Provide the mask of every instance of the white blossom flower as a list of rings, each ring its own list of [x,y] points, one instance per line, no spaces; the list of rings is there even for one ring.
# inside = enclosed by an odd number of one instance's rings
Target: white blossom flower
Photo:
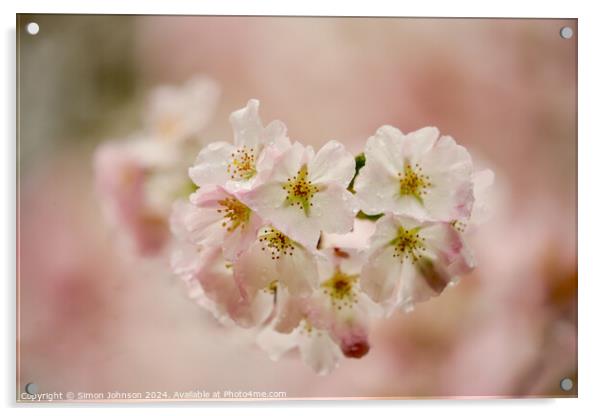
[[[319,374],[327,374],[335,368],[343,356],[351,358],[360,358],[369,352],[368,327],[371,319],[380,315],[381,309],[359,288],[359,277],[364,258],[355,250],[333,247],[321,250],[317,257],[320,285],[309,297],[291,297],[287,291],[283,293],[277,292],[278,304],[273,318],[268,326],[258,334],[257,343],[274,360],[278,360],[288,350],[298,348],[305,364],[311,367]]]
[[[368,340],[368,328],[373,318],[380,316],[382,311],[360,287],[360,275],[362,267],[365,262],[365,256],[356,250],[338,247],[332,247],[321,250],[322,256],[318,257],[318,268],[320,279],[320,286],[311,299],[312,306],[316,309],[313,315],[319,317],[319,326],[327,329],[331,337],[336,341],[344,355],[351,358],[360,358],[368,352],[370,347]]]
[[[160,139],[177,140],[184,140],[197,137],[200,132],[205,128],[215,113],[220,94],[219,86],[215,81],[205,76],[197,76],[178,86],[164,85],[154,88],[149,96],[148,103],[145,115],[147,128],[150,135]]]
[[[311,248],[315,248],[320,236],[320,232],[345,233],[352,229],[354,219],[358,209],[354,196],[346,189],[355,173],[355,160],[340,142],[330,141],[315,154],[311,146],[305,147],[296,142],[277,159],[269,176],[263,183],[244,195],[243,200],[263,217],[268,219],[279,229],[292,238]]]
[[[147,191],[147,180],[151,166],[162,161],[151,151],[142,151],[145,142],[137,138],[133,138],[125,141],[110,141],[103,144],[96,150],[94,157],[95,182],[107,218],[117,228],[126,232],[120,233],[128,237],[127,241],[132,244],[137,253],[144,255],[155,255],[161,250],[169,236],[166,211],[162,207],[152,203]]]
[[[217,320],[224,324],[251,327],[259,325],[266,321],[272,312],[274,300],[272,295],[267,293],[259,293],[250,303],[242,297],[239,287],[234,278],[233,269],[233,264],[225,259],[220,247],[208,247],[195,243],[195,238],[188,228],[190,221],[195,221],[194,217],[199,217],[203,215],[198,209],[189,203],[181,200],[176,202],[170,220],[171,229],[175,239],[170,261],[172,269],[186,284],[189,294],[200,306],[212,313]]]
[[[469,272],[474,266],[472,256],[468,257],[461,236],[451,224],[440,222],[422,222],[410,217],[387,214],[377,221],[375,233],[372,238],[367,260],[361,272],[361,287],[376,302],[382,304],[389,313],[397,306],[407,311],[412,310],[415,303],[425,301],[434,296],[438,296],[453,279],[460,274]]]
[[[405,135],[395,127],[383,126],[377,130],[375,136],[369,138],[365,148],[366,163],[357,176],[354,186],[362,211],[371,215],[390,212],[399,215],[407,215],[423,220],[451,221],[458,219],[462,220],[470,217],[473,201],[472,176],[472,160],[465,148],[456,144],[453,138],[446,136],[439,137],[439,131],[433,127],[427,127]]]
[[[317,285],[317,267],[315,254],[273,226],[263,226],[258,233],[258,237],[237,260],[234,265],[235,278],[239,283],[243,295],[248,299],[253,299],[258,292],[273,289],[275,284],[282,285],[291,293],[297,296],[310,294]]]
[[[200,151],[193,167],[189,169],[190,178],[199,186],[210,184],[222,185],[231,190],[236,190],[242,188],[249,188],[259,183],[265,174],[267,174],[272,166],[274,159],[291,145],[286,135],[286,127],[281,121],[273,121],[264,128],[258,114],[259,106],[259,100],[250,100],[245,108],[236,111],[231,114],[230,119],[234,134],[234,144],[220,141],[211,143]]]
[[[332,337],[329,330],[309,297],[298,297],[290,296],[288,290],[277,291],[277,303],[272,320],[258,334],[256,340],[259,347],[268,353],[269,358],[277,362],[287,351],[298,349],[303,362],[320,375],[327,375],[337,367],[343,355],[339,346]]]
[[[216,83],[208,78],[198,77],[179,87],[159,87],[151,92],[149,106],[146,113],[147,125],[144,130],[123,140],[104,143],[95,151],[95,177],[99,193],[103,200],[109,219],[123,230],[140,255],[158,255],[169,240],[168,221],[172,204],[176,199],[184,197],[195,189],[186,174],[186,169],[192,161],[188,159],[188,146],[194,145],[186,138],[197,137],[214,113],[219,93]]]
[[[284,333],[276,331],[271,325],[261,330],[257,337],[257,343],[260,348],[267,352],[269,357],[274,361],[278,361],[286,352],[298,348],[303,362],[314,370],[318,375],[327,375],[337,368],[343,355],[338,345],[331,337],[328,331],[314,327],[310,322],[304,319],[298,326],[289,333]]]
[[[253,211],[238,199],[237,195],[226,191],[223,187],[216,185],[208,185],[200,188],[190,196],[190,201],[196,208],[192,214],[187,216],[185,223],[194,241],[198,245],[219,246],[223,248],[224,257],[229,260],[233,260],[248,248],[256,239],[258,230],[263,224],[263,220]]]

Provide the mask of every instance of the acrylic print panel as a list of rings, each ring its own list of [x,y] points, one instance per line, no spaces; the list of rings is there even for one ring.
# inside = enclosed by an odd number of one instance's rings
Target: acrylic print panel
[[[573,397],[577,395],[576,103],[577,21],[549,19],[464,19],[59,15],[18,15],[17,19],[19,216],[17,392],[19,401],[124,401],[334,398]]]

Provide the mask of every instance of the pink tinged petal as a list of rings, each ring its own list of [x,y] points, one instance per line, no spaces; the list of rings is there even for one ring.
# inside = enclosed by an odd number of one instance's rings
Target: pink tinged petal
[[[421,236],[425,238],[428,250],[435,254],[437,261],[441,262],[452,276],[456,276],[468,273],[473,270],[476,264],[472,251],[467,245],[463,237],[454,227],[449,224],[443,223],[436,223],[432,225],[425,227],[420,232]]]
[[[439,137],[439,130],[434,127],[425,127],[407,134],[405,142],[404,154],[405,158],[404,162],[413,164],[419,161],[423,155],[432,149]]]
[[[313,156],[313,149],[310,147],[306,147],[298,142],[295,142],[286,150],[282,153],[273,167],[272,173],[270,176],[269,180],[274,182],[285,183],[290,178],[296,176],[299,170],[304,163],[307,163],[311,156]]]
[[[404,263],[402,272],[400,289],[398,293],[397,303],[402,310],[408,312],[414,309],[415,303],[423,302],[428,300],[432,297],[438,296],[447,286],[451,281],[453,277],[445,267],[440,263],[429,258],[423,257],[413,265],[408,262]]]
[[[469,223],[471,225],[478,225],[487,221],[492,216],[491,204],[493,199],[491,193],[495,177],[493,171],[486,169],[474,173],[473,176],[474,196],[475,200]]]
[[[401,263],[398,259],[393,257],[394,251],[392,246],[387,245],[379,247],[372,251],[369,258],[360,275],[360,287],[371,299],[378,303],[387,303],[392,300],[396,292],[401,272]]]
[[[321,230],[325,232],[341,234],[346,233],[352,230],[356,214],[359,209],[358,204],[353,194],[342,187],[336,186],[328,186],[327,188],[315,194],[312,199],[313,206],[310,209],[310,215],[316,218]]]
[[[454,279],[460,273],[466,273],[474,267],[472,256],[462,239],[460,234],[451,226],[445,223],[435,223],[424,226],[420,231],[420,236],[424,238],[427,250],[415,264],[404,262],[397,302],[401,308],[407,311],[412,309],[415,303],[422,302],[440,294]]]
[[[352,154],[348,152],[342,144],[334,140],[326,143],[309,163],[308,167],[309,177],[312,183],[319,185],[322,184],[336,184],[346,189],[355,174],[355,160]]]
[[[263,148],[257,159],[256,166],[259,177],[263,179],[268,177],[274,165],[279,159],[292,145],[287,137],[283,136],[284,137],[277,137]]]
[[[277,306],[276,304],[275,317],[273,323],[274,330],[284,333],[289,333],[299,326],[299,324],[303,318],[307,315],[308,309],[308,304],[307,299],[297,296],[292,296],[287,288],[283,285],[279,285],[277,290],[276,299]]]
[[[229,304],[228,312],[231,319],[238,325],[244,328],[252,328],[266,323],[272,314],[274,309],[274,295],[268,292],[259,291],[254,299],[250,302],[244,299],[237,294],[234,301]]]
[[[257,345],[268,354],[269,358],[274,361],[277,361],[287,352],[298,346],[298,337],[297,333],[281,333],[276,331],[270,326],[268,326],[259,333],[256,340]]]
[[[300,245],[296,244],[294,249],[291,255],[284,255],[275,261],[277,270],[279,275],[279,279],[288,289],[292,293],[299,295],[303,295],[308,294],[318,286],[318,273],[316,261],[313,254]]]
[[[222,201],[235,198],[237,196],[227,192],[220,186],[210,185],[198,189],[190,198],[191,202],[201,208],[195,213],[188,214],[188,228],[194,241],[199,244],[214,245],[222,245],[225,257],[229,260],[233,260],[250,246],[255,240],[257,231],[262,224],[261,218],[251,212],[248,222],[240,224],[232,230],[228,230],[231,221],[224,216],[224,207]]]
[[[437,260],[447,266],[458,260],[458,258],[462,257],[465,244],[460,233],[454,227],[447,223],[431,223],[421,228],[420,232],[420,236],[424,238],[428,251],[433,252]]]
[[[225,316],[235,321],[239,326],[250,327],[263,323],[271,313],[273,306],[273,297],[264,293],[258,294],[250,303],[243,298],[234,278],[232,269],[223,258],[220,247],[207,249],[203,251],[201,262],[204,267],[197,272],[196,278],[200,284],[206,297],[213,302],[218,315]]]
[[[202,149],[197,158],[193,167],[189,168],[189,176],[197,186],[204,186],[210,184],[217,184],[221,185],[226,183],[230,178],[227,169],[234,148],[231,144],[224,142],[213,142]]]
[[[223,216],[214,208],[196,208],[186,214],[184,221],[188,234],[189,241],[198,245],[221,245],[226,233],[225,227],[222,226]]]
[[[170,267],[175,274],[184,278],[188,278],[196,273],[200,267],[200,256],[198,247],[194,245],[183,242],[173,249],[170,258]]]
[[[342,355],[339,346],[332,340],[327,331],[315,329],[313,329],[310,334],[300,334],[299,349],[303,362],[314,370],[318,375],[326,375],[332,372],[339,364]]]
[[[287,128],[285,124],[279,120],[274,120],[265,127],[262,132],[262,142],[266,145],[275,145],[275,147],[284,150],[291,144],[287,137]]]
[[[272,260],[267,250],[262,250],[262,245],[258,240],[250,246],[250,248],[240,256],[234,264],[234,277],[239,287],[243,297],[248,301],[252,301],[260,290],[264,290],[271,282],[279,280],[279,274],[276,268],[276,262]]]
[[[274,182],[270,182],[258,186],[254,189],[239,194],[240,200],[250,207],[257,211],[259,214],[265,218],[269,218],[276,210],[282,207],[287,195],[281,184]]]
[[[224,240],[223,249],[225,258],[229,260],[234,260],[247,250],[254,241],[256,240],[258,231],[263,225],[263,220],[257,215],[251,212],[249,222],[243,227],[239,227],[231,233],[227,234]]]
[[[432,187],[428,189],[422,199],[425,207],[433,219],[437,220],[448,221],[456,219],[467,219],[470,215],[474,199],[472,181],[472,160],[470,155],[464,147],[460,146],[449,136],[443,136],[437,142],[431,151],[425,154],[419,163],[426,175],[430,176]]]

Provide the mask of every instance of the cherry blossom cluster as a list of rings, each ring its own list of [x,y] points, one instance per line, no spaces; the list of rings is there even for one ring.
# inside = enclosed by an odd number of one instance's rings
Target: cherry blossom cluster
[[[369,330],[373,321],[399,310],[411,311],[415,304],[436,296],[476,266],[465,236],[468,230],[485,218],[487,211],[484,195],[494,180],[491,170],[475,172],[469,152],[448,136],[443,136],[431,126],[406,134],[391,126],[382,126],[368,139],[363,152],[355,157],[339,141],[331,140],[317,150],[289,138],[285,124],[276,120],[264,125],[259,115],[259,102],[253,99],[229,116],[234,139],[202,145],[202,134],[216,107],[219,91],[214,82],[200,76],[179,87],[161,87],[153,92],[146,113],[144,129],[131,138],[102,144],[95,154],[96,179],[108,216],[142,255],[156,255],[169,245],[171,269],[185,282],[191,296],[222,323],[255,330],[257,343],[275,361],[291,350],[298,349],[303,361],[318,373],[327,375],[344,357],[361,358],[370,351]]]

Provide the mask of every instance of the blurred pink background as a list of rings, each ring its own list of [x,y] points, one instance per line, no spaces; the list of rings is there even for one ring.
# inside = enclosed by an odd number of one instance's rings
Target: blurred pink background
[[[573,20],[216,17],[40,16],[20,15],[19,32],[28,21],[40,22],[40,33],[34,37],[19,33],[20,68],[19,251],[19,389],[33,381],[40,391],[132,391],[245,390],[286,392],[288,397],[574,396],[577,391],[577,278],[576,214],[577,173],[577,21]],[[250,333],[226,330],[188,298],[183,284],[170,273],[165,259],[141,261],[117,244],[118,232],[106,225],[94,190],[91,157],[96,145],[106,139],[124,136],[138,128],[144,95],[157,84],[182,82],[200,72],[217,80],[222,86],[222,100],[207,137],[230,140],[229,112],[242,107],[250,97],[260,99],[263,120],[280,119],[287,124],[291,138],[317,146],[333,138],[344,142],[352,152],[359,152],[368,137],[382,124],[391,124],[406,132],[432,124],[468,148],[479,167],[495,171],[493,218],[470,237],[479,264],[476,270],[438,298],[419,305],[412,314],[397,314],[374,327],[371,352],[361,360],[345,360],[331,376],[318,377],[293,354],[275,363],[254,345]],[[569,393],[559,389],[562,378],[571,377],[576,385]],[[563,26],[571,26],[576,36],[567,40],[558,35]]]

